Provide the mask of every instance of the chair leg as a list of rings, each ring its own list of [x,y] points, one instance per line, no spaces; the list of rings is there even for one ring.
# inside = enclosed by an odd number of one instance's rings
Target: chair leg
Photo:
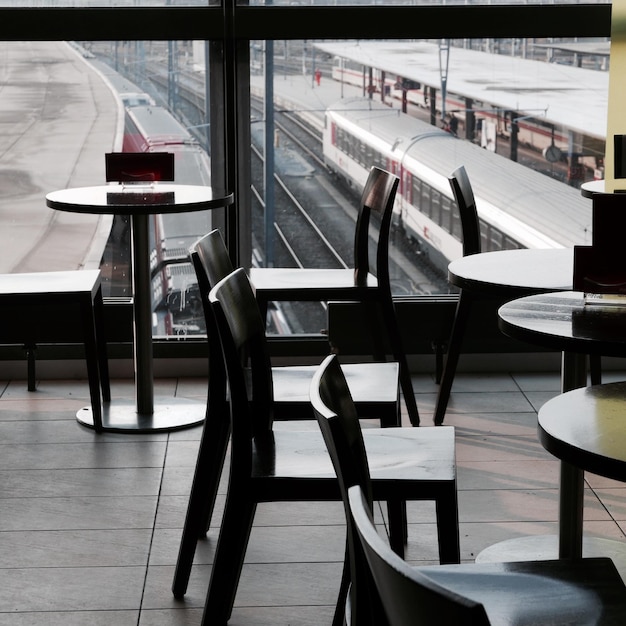
[[[441,564],[453,564],[460,563],[460,547],[459,532],[457,491],[456,484],[452,483],[446,494],[440,496],[436,501],[436,511],[438,538],[439,556]]]
[[[413,426],[419,426],[420,422],[419,414],[411,379],[410,371],[407,360],[398,326],[395,310],[393,302],[387,303],[382,302],[381,307],[384,321],[394,358],[399,363],[400,375],[400,383],[409,419]]]
[[[388,500],[387,505],[389,524],[390,547],[402,558],[404,558],[405,546],[408,534],[407,527],[407,523],[406,502],[399,500]]]
[[[104,314],[102,292],[101,286],[96,295],[93,305],[94,317],[100,376],[100,382],[102,393],[102,398],[104,402],[110,402],[111,398],[110,387],[110,380],[106,339],[104,329]]]
[[[225,512],[222,522],[201,624],[205,626],[225,626],[231,615],[252,526],[257,503],[245,498],[245,491],[250,486],[243,484],[235,486],[230,485]]]
[[[435,358],[435,380],[436,384],[440,384],[443,371],[443,356],[445,349],[445,345],[441,342],[435,341],[431,343]]]
[[[460,354],[462,343],[470,313],[472,298],[470,294],[462,290],[459,295],[456,311],[442,378],[439,389],[434,417],[435,426],[443,423]]]
[[[229,428],[223,422],[221,427],[211,424],[211,417],[208,413],[204,426],[184,525],[172,587],[173,595],[177,598],[182,598],[186,593],[198,539],[206,534],[213,510],[226,453],[229,435]]]
[[[98,432],[102,432],[102,404],[100,388],[100,373],[98,349],[96,330],[96,322],[93,304],[90,299],[87,301],[82,300],[80,305],[88,379],[93,419],[94,429]]]
[[[350,626],[349,624],[345,624],[345,614],[347,599],[351,582],[350,568],[349,564],[350,562],[347,541],[346,546],[343,569],[338,598],[332,623],[332,626]]]
[[[26,353],[27,361],[27,388],[30,393],[36,391],[36,359],[35,357],[36,345],[32,343],[29,343],[23,346]]]

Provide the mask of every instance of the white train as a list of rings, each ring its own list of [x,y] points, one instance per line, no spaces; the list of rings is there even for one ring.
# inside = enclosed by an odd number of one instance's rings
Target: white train
[[[591,201],[582,197],[581,191],[454,136],[442,130],[369,99],[345,99],[331,106],[326,113],[323,141],[324,156],[328,166],[357,189],[361,190],[371,165],[377,165],[400,176],[400,187],[395,206],[395,223],[403,229],[407,236],[415,240],[433,265],[445,271],[449,262],[462,255],[460,222],[448,180],[450,173],[460,165],[465,165],[473,188],[480,220],[483,251],[517,248],[549,248],[591,243]]]

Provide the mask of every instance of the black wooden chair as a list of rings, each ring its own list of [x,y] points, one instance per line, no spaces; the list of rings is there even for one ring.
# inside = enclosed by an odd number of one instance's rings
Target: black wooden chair
[[[204,613],[204,624],[225,624],[231,613],[257,504],[261,502],[298,501],[329,501],[342,500],[337,479],[322,436],[318,428],[298,429],[294,423],[289,429],[273,428],[269,361],[264,321],[260,314],[250,282],[244,270],[238,269],[214,287],[209,296],[219,329],[230,394],[231,450],[229,485]],[[459,562],[459,550],[453,432],[452,428],[372,428],[365,431],[366,448],[372,471],[375,497],[388,504],[391,540],[398,553],[403,554],[406,535],[406,520],[404,507],[406,500],[436,500],[440,558],[441,562]],[[251,363],[250,378],[242,366],[241,354],[246,354]],[[434,468],[442,468],[438,475]]]
[[[461,289],[459,295],[452,329],[449,341],[433,419],[436,425],[441,425],[444,419],[453,383],[470,312],[474,297],[471,292]],[[481,244],[480,225],[474,196],[470,181],[464,166],[460,166],[448,177],[459,212],[462,234],[463,256],[481,253]]]
[[[612,561],[608,558],[484,564],[473,563],[412,567],[393,551],[375,528],[372,517],[372,506],[376,496],[376,487],[370,476],[366,448],[343,375],[335,356],[330,356],[324,362],[311,386],[311,398],[338,477],[345,504],[352,581],[349,601],[346,605],[345,622],[348,626],[420,626],[459,625],[488,626],[494,624],[537,626],[548,624],[622,624],[626,615],[626,589]]]
[[[336,356],[332,354],[323,361],[311,384],[311,402],[337,475],[348,519],[346,488],[354,484],[363,485],[371,499],[378,500],[376,484],[370,478],[371,457],[366,451],[367,432],[361,430],[343,371]],[[438,435],[440,428],[419,428],[423,434],[420,441],[412,440],[417,446],[414,454],[420,457],[404,474],[404,479],[396,485],[396,489],[404,495],[410,490],[416,497],[423,488],[437,499],[437,514],[440,542],[442,538],[441,530],[446,524],[450,529],[448,535],[453,536],[452,525],[456,526],[458,538],[458,516],[456,510],[456,481],[450,479],[450,475],[455,473],[454,429],[448,426],[443,440]],[[342,588],[346,602],[346,621],[347,625],[372,626],[383,626],[386,622],[375,593],[369,593],[370,579],[362,553],[354,549],[353,529],[348,524],[347,533],[348,552],[346,559],[351,566],[344,568],[344,575],[351,577],[350,598],[346,598],[347,581],[343,581]],[[395,445],[403,447],[406,429],[392,429],[394,435],[400,438]],[[406,496],[407,500],[419,498]]]
[[[201,296],[207,334],[209,371],[207,397],[207,409],[178,557],[172,588],[176,598],[185,595],[198,539],[206,535],[212,515],[230,434],[226,375],[217,325],[208,300],[210,288],[234,270],[220,230],[213,230],[194,244],[191,254]],[[360,417],[378,419],[383,427],[400,425],[399,375],[397,362],[346,365],[346,374]],[[314,365],[270,367],[268,382],[272,388],[272,413],[275,420],[316,419],[309,399],[310,383],[318,367]]]
[[[459,292],[457,305],[440,384],[433,420],[436,425],[441,425],[444,420],[467,326],[472,306],[479,296],[461,288]],[[450,185],[458,208],[461,224],[463,251],[463,256],[481,253],[482,248],[479,219],[474,194],[468,175],[464,166],[459,166],[449,177]],[[597,384],[601,382],[601,357],[593,354],[590,358],[590,370],[592,383]],[[520,292],[520,296],[529,294],[529,292]]]
[[[270,301],[347,301],[377,304],[374,308],[366,309],[370,315],[374,343],[375,359],[384,360],[384,340],[386,334],[393,357],[400,365],[401,386],[409,418],[413,425],[419,425],[419,416],[406,356],[398,326],[392,296],[389,271],[389,238],[393,208],[399,180],[395,175],[376,167],[372,167],[362,194],[360,208],[356,224],[354,244],[354,267],[345,269],[283,268],[251,268],[250,277],[262,312],[265,316]],[[369,257],[369,230],[374,221],[377,227],[376,262],[372,271]],[[382,313],[383,333],[378,312]]]
[[[372,520],[369,504],[360,486],[356,485],[348,490],[349,506],[360,544],[363,549],[390,626],[437,626],[444,624],[487,626],[499,624],[533,626],[583,624],[606,626],[626,623],[626,588],[610,557],[484,564],[471,563],[462,565],[411,567],[390,549],[377,532]]]

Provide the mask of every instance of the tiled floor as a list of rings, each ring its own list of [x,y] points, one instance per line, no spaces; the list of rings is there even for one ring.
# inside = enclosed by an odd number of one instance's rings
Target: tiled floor
[[[85,381],[41,381],[36,392],[28,393],[24,380],[0,383],[0,626],[85,626],[177,626],[199,624],[219,518],[215,519],[207,540],[201,542],[185,601],[174,600],[170,588],[200,432],[200,427],[168,434],[148,435],[97,434],[78,425],[73,415],[89,400]],[[558,462],[543,450],[536,438],[536,409],[559,390],[558,374],[504,374],[458,375],[445,423],[456,426],[462,559],[470,561],[485,547],[508,537],[552,533],[557,531]],[[341,504],[260,505],[231,624],[262,626],[314,626],[330,624],[343,555],[344,525]],[[603,537],[623,539],[626,526],[626,485],[587,475],[585,531]],[[430,504],[409,505],[410,527],[409,560],[429,562],[436,558],[434,513]],[[205,384],[197,379],[170,379],[157,382],[157,394],[183,396],[204,402]],[[424,427],[430,427],[437,387],[429,376],[416,376],[415,387]],[[131,381],[114,381],[113,398],[133,397]]]

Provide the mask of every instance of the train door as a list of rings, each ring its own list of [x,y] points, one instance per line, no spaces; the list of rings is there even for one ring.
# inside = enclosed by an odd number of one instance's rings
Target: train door
[[[413,201],[412,194],[413,188],[412,181],[412,177],[411,173],[407,169],[403,169],[401,173],[401,192],[400,192],[403,199],[409,204],[413,204],[412,199]]]
[[[411,173],[406,168],[400,168],[398,163],[394,161],[393,165],[398,172],[393,172],[400,177],[399,189],[394,208],[394,222],[398,225],[402,224],[406,208],[412,204],[413,190],[413,182]]]
[[[400,171],[401,170],[400,165],[397,161],[391,159],[387,159],[387,162],[386,169],[393,174],[397,176],[401,179],[400,185],[402,185],[402,177]]]

